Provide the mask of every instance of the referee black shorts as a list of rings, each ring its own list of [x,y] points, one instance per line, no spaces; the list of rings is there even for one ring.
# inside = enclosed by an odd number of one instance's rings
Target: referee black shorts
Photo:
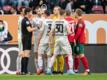
[[[24,37],[23,36],[22,41],[23,50],[31,50],[32,40],[30,37]]]

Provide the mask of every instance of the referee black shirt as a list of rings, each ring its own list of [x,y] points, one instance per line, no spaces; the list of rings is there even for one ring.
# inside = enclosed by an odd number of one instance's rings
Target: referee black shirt
[[[21,27],[22,29],[21,28],[22,32],[22,37],[27,37],[31,38],[32,36],[32,32],[29,32],[27,29],[27,27],[31,26],[31,24],[28,18],[26,16],[22,21]]]
[[[32,32],[29,32],[27,29],[27,27],[32,27],[30,22],[28,18],[26,16],[22,21],[21,25],[22,37],[22,42],[23,50],[31,50],[32,40]]]

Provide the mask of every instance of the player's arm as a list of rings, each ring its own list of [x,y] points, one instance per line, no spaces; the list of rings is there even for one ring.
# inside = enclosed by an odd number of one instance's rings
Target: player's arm
[[[35,29],[33,26],[33,28],[30,26],[28,26],[27,29],[29,32],[32,32],[37,30],[36,26]]]
[[[26,27],[28,31],[28,32],[32,32],[37,30],[37,28],[36,27],[32,27],[29,21],[26,21],[26,23],[25,21]]]
[[[77,28],[75,33],[75,37],[74,37],[76,41],[78,38],[84,31],[83,28],[84,30],[83,26],[84,28],[84,24],[85,23],[81,22],[76,25],[79,26],[75,28]]]

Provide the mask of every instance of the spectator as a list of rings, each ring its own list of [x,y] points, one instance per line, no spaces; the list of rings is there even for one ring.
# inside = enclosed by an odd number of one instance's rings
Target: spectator
[[[5,2],[5,0],[0,0],[0,7],[3,7]]]
[[[7,44],[8,42],[8,41],[12,40],[12,37],[8,30],[8,25],[6,21],[0,20],[0,44]]]
[[[12,7],[10,11],[11,14],[13,15],[17,15],[17,12],[15,8],[16,7]]]
[[[74,12],[74,0],[69,0],[69,2],[66,7],[66,10],[72,12]]]
[[[107,0],[101,0],[101,5],[103,6],[103,10],[105,14],[106,12]]]
[[[63,9],[65,9],[69,1],[70,0],[60,0],[59,2],[59,6]]]
[[[11,2],[13,7],[18,7],[18,0],[12,0],[12,2]]]
[[[84,12],[89,13],[91,12],[92,6],[92,2],[89,0],[76,0],[75,5],[76,5],[75,8],[79,8],[83,10]]]
[[[18,6],[21,7],[22,6],[29,7],[29,2],[31,1],[27,0],[18,0]]]
[[[33,0],[30,0],[29,2],[29,6],[32,10],[33,8]]]

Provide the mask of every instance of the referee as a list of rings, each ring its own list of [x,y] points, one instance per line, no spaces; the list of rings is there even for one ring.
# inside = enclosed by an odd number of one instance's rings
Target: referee
[[[26,75],[28,73],[27,66],[28,68],[28,63],[30,54],[32,42],[32,32],[36,30],[36,28],[33,28],[30,22],[30,20],[32,17],[32,12],[30,8],[26,8],[24,12],[25,15],[21,23],[21,27],[22,39],[23,53],[22,59],[21,62],[21,73],[22,75]]]

